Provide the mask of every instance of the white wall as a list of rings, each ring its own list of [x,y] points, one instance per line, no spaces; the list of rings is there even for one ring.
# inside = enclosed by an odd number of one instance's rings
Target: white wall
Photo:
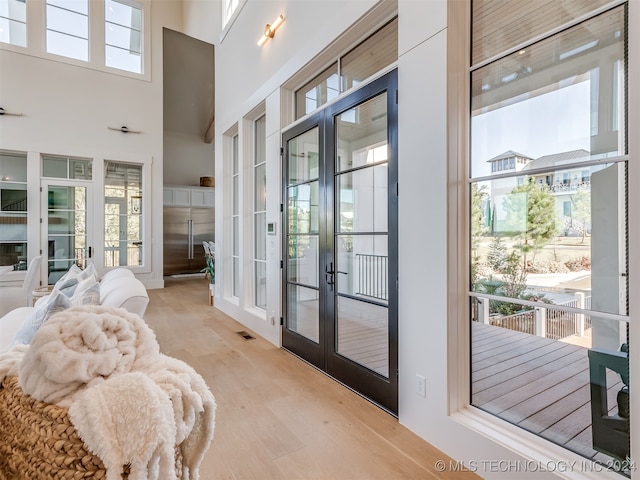
[[[215,305],[276,345],[280,345],[281,289],[280,251],[282,226],[279,210],[281,201],[280,144],[281,107],[280,86],[375,4],[374,0],[341,2],[337,1],[312,0],[303,2],[289,1],[247,2],[223,41],[215,46],[216,78],[215,122],[216,192],[216,232],[224,232],[223,220],[228,214],[230,196],[220,187],[225,161],[222,134],[235,124],[240,124],[241,161],[243,161],[243,135],[252,135],[242,127],[242,120],[258,105],[266,100],[267,135],[267,222],[278,222],[278,235],[267,237],[267,312],[251,309],[252,293],[245,289],[242,301],[227,297],[218,284],[216,292]],[[287,18],[274,37],[261,48],[256,43],[266,23],[271,23],[281,13]],[[243,218],[241,228],[241,242],[245,259],[251,255],[252,223]],[[229,255],[231,245],[225,244],[224,235],[216,235],[217,256]],[[217,279],[228,278],[231,263],[218,261]],[[246,277],[252,273],[248,266],[243,273],[242,285],[250,285]],[[251,162],[251,152],[245,152],[247,162]],[[314,19],[313,28],[309,29],[310,19]],[[192,24],[194,32],[199,29]]]
[[[146,156],[152,157],[152,205],[162,205],[163,164],[162,67],[162,26],[178,29],[182,18],[180,1],[155,1],[151,8],[152,30],[151,67],[151,81],[140,80],[0,49],[0,104],[8,111],[22,112],[22,117],[2,117],[0,133],[0,148],[12,150],[101,158],[119,159]],[[152,210],[151,273],[139,275],[148,287],[162,287],[162,207]],[[118,127],[123,125],[135,130],[141,130],[142,134],[125,134],[109,130],[107,126]]]
[[[221,0],[183,0],[183,33],[216,46],[219,42],[219,37],[221,29]]]

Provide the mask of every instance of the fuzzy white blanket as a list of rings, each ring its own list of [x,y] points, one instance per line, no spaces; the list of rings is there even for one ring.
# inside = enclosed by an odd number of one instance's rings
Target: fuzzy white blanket
[[[144,374],[139,372],[133,372],[114,376],[103,382],[85,390],[69,408],[69,417],[86,446],[102,460],[107,472],[106,480],[121,480],[122,465],[131,464],[129,480],[176,480],[174,452],[176,428],[172,420],[172,407],[171,402],[163,390]]]
[[[8,376],[14,376],[18,375],[19,364],[23,358],[28,346],[24,345],[17,345],[6,352],[0,354],[0,384]]]
[[[96,306],[79,306],[65,310],[54,315],[37,331],[19,367],[19,385],[24,392],[37,400],[67,408],[84,389],[113,375],[133,371],[135,362],[141,358],[159,355],[159,346],[151,328],[138,316],[119,308]]]
[[[119,478],[121,465],[131,463],[132,479],[151,479],[174,480],[173,446],[177,445],[182,455],[182,480],[198,480],[200,465],[213,438],[216,406],[215,399],[201,376],[185,362],[160,353],[155,334],[140,317],[123,309],[95,306],[71,307],[51,317],[36,333],[30,346],[7,357],[0,356],[0,371],[15,371],[18,362],[19,384],[24,392],[36,399],[68,408],[71,421],[88,448],[101,458],[107,470],[107,480]]]

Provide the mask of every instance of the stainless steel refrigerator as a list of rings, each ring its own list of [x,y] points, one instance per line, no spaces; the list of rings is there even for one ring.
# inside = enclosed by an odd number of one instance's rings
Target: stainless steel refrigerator
[[[175,207],[164,207],[164,275],[170,275],[200,272],[205,265],[203,241],[215,241],[214,234],[214,222],[215,208]]]

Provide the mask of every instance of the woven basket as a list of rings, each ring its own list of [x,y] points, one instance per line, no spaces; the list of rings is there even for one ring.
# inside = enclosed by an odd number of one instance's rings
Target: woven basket
[[[16,480],[20,479],[45,480],[106,479],[106,471],[102,461],[95,455],[89,452],[71,423],[66,409],[32,399],[19,388],[17,376],[8,376],[0,386],[0,480]],[[181,457],[176,447],[176,471],[180,472]],[[122,479],[128,479],[128,466],[123,466]]]

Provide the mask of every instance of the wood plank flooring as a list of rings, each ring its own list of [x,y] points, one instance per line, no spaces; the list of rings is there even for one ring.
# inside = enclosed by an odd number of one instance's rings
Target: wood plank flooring
[[[396,419],[315,369],[283,350],[258,337],[247,341],[236,332],[248,329],[208,304],[207,282],[201,279],[166,279],[164,289],[149,290],[150,303],[144,318],[155,331],[163,352],[186,361],[200,373],[212,390],[218,405],[214,441],[205,458],[200,472],[202,480],[303,479],[341,480],[452,479],[480,478],[469,472],[437,472],[434,465],[437,460],[450,460],[445,455],[399,424]]]

